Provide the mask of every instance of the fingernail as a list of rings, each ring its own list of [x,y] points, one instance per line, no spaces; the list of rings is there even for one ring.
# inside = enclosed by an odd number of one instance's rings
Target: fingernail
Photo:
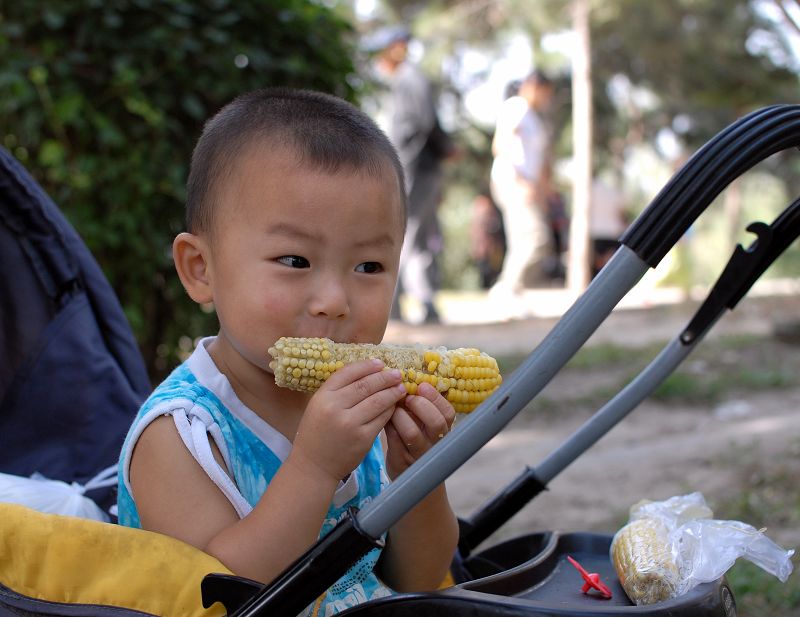
[[[407,393],[407,390],[404,384],[400,382],[396,387],[398,391],[399,392],[407,395],[407,398],[409,398],[412,396]]]
[[[391,376],[398,379],[401,378],[401,373],[399,369],[392,369],[390,372]]]
[[[373,358],[372,361],[373,365],[378,367],[382,367],[384,366],[384,362],[382,360],[375,358]]]

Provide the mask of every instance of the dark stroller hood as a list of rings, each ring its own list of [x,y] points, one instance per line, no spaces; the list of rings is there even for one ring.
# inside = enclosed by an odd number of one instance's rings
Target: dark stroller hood
[[[0,472],[24,476],[38,472],[49,478],[82,483],[117,461],[123,439],[137,408],[151,390],[142,357],[119,302],[99,266],[66,218],[31,176],[7,151],[0,148],[0,371]],[[92,495],[102,505],[110,505],[116,497],[107,489],[104,495]]]

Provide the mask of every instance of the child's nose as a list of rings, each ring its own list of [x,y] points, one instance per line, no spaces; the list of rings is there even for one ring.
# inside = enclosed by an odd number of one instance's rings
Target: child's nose
[[[315,287],[310,305],[310,310],[314,315],[325,316],[329,318],[340,318],[349,315],[349,303],[347,291],[345,285],[340,281],[334,277],[326,277],[327,278],[315,282]]]

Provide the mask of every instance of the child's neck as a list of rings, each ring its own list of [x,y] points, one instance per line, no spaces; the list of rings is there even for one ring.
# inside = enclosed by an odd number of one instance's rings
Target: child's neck
[[[235,360],[228,359],[226,354],[212,344],[208,350],[210,355],[218,369],[228,380],[236,395],[243,404],[281,433],[292,443],[296,434],[310,395],[278,387],[272,374],[239,358],[239,363],[243,366],[234,366]]]
[[[249,388],[239,388],[230,381],[238,398],[250,409],[275,429],[285,436],[289,441],[293,442],[310,396],[306,393],[296,392],[275,386],[272,374],[267,374],[270,383],[265,384],[260,394],[255,393]]]

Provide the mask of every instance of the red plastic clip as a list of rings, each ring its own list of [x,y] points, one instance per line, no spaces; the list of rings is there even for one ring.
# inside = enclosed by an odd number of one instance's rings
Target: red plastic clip
[[[580,573],[585,582],[581,590],[584,593],[588,593],[590,589],[596,589],[605,598],[612,599],[612,592],[610,588],[601,581],[598,573],[589,573],[574,559],[571,556],[567,555],[567,559]]]

